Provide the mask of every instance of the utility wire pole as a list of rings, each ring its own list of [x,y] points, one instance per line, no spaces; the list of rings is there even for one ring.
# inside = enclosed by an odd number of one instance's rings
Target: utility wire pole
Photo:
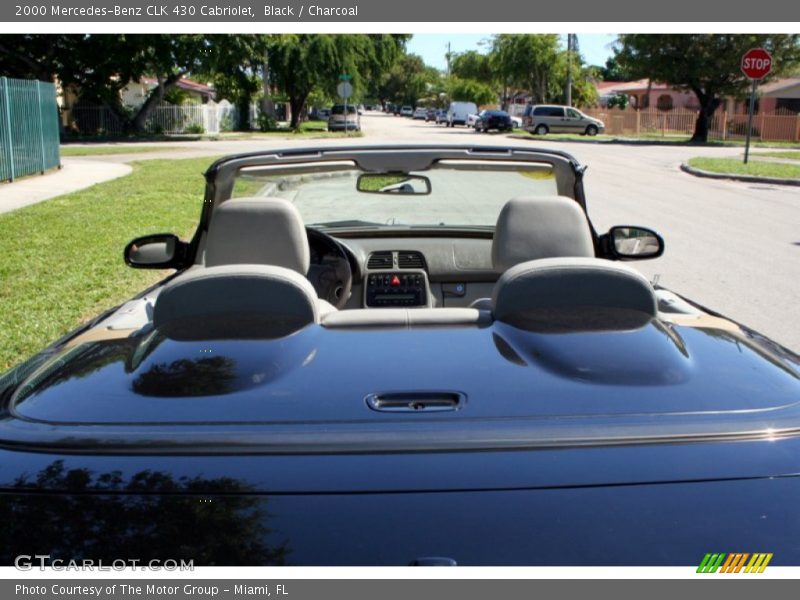
[[[565,93],[567,106],[572,106],[572,56],[574,48],[574,38],[575,34],[568,34],[567,43],[567,53],[568,65],[566,87],[566,91]]]
[[[446,62],[447,60],[447,76],[449,77],[451,69],[451,44],[449,41],[447,44]]]

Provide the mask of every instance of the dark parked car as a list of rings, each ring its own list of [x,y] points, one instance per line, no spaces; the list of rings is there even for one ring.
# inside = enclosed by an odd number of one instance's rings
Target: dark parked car
[[[513,128],[513,123],[511,117],[507,112],[498,110],[482,110],[475,122],[474,128],[476,132],[487,132],[491,130],[503,131],[511,131]]]
[[[529,147],[433,146],[318,147],[278,148],[220,159],[208,168],[199,222],[189,241],[162,232],[134,239],[123,255],[130,267],[175,270],[166,279],[77,329],[0,377],[0,562],[10,566],[18,555],[50,554],[50,560],[191,559],[198,565],[429,565],[696,565],[707,552],[774,552],[771,565],[799,565],[800,357],[763,336],[646,279],[628,261],[660,257],[665,243],[654,230],[629,224],[598,232],[587,213],[582,164],[566,153]]]

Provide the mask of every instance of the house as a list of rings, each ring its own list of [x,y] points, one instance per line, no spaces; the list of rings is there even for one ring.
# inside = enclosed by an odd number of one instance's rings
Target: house
[[[800,114],[800,76],[777,79],[757,87],[756,114]],[[744,113],[748,111],[748,99],[738,100],[728,99],[724,106],[728,113]]]
[[[138,81],[131,81],[122,89],[120,93],[122,104],[131,108],[137,108],[143,104],[154,88],[158,87],[158,79],[153,77],[143,77]],[[176,83],[176,88],[182,91],[188,99],[188,103],[193,104],[205,104],[214,99],[215,91],[213,86],[194,81],[186,78],[182,78]]]
[[[684,108],[694,110],[700,107],[695,95],[691,92],[682,90],[671,85],[651,81],[647,79],[641,79],[636,81],[626,82],[616,82],[604,81],[596,83],[600,106],[605,107],[611,98],[620,95],[628,96],[630,107],[637,109],[642,109],[653,107],[662,110],[670,110],[676,108]]]
[[[605,108],[611,98],[620,94],[628,95],[630,108],[643,109],[651,107],[663,110],[682,108],[689,110],[699,110],[699,104],[694,93],[671,85],[643,80],[624,82],[601,81],[596,83],[600,106]],[[772,114],[777,112],[800,114],[800,76],[775,80],[757,87],[758,92],[756,114]],[[748,109],[748,101],[743,99],[726,98],[719,109],[732,114],[746,113]]]

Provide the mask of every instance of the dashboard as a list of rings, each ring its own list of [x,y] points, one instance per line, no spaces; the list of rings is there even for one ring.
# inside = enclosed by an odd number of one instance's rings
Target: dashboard
[[[335,304],[345,292],[343,285],[336,286],[344,272],[342,252],[346,255],[352,283],[347,299],[340,308],[369,308],[462,307],[469,306],[475,299],[490,297],[493,286],[500,274],[492,266],[491,253],[492,237],[406,237],[343,237],[331,238],[326,235],[314,235],[309,227],[309,241],[311,249],[311,266],[308,277],[321,297]],[[330,247],[330,238],[339,246],[338,252]]]

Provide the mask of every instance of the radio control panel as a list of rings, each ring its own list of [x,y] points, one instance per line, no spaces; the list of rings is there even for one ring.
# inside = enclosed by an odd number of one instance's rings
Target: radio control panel
[[[424,270],[417,270],[406,269],[402,270],[392,270],[370,271],[366,273],[364,286],[365,292],[364,303],[365,307],[426,307],[430,305],[428,290],[427,275]]]

